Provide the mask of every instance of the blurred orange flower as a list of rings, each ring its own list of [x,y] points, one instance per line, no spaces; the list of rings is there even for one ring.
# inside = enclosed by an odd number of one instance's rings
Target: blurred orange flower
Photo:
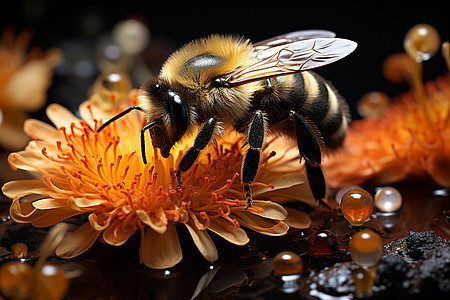
[[[409,175],[422,176],[427,174],[438,184],[444,187],[450,187],[450,75],[429,82],[425,85],[426,93],[425,98],[431,115],[432,127],[427,122],[424,113],[417,101],[415,91],[410,92],[399,97],[380,117],[368,118],[353,122],[349,129],[343,149],[336,155],[328,157],[324,164],[328,177],[329,184],[333,187],[339,188],[351,185],[357,185],[371,179],[382,185],[402,180]]]
[[[5,29],[0,42],[0,108],[3,113],[3,120],[0,124],[0,145],[10,150],[16,150],[24,147],[30,138],[23,133],[23,123],[27,116],[25,112],[35,111],[41,108],[44,104],[46,100],[46,93],[51,83],[51,78],[53,74],[53,69],[62,59],[62,52],[58,50],[54,49],[44,52],[36,47],[32,48],[28,56],[26,53],[32,33],[28,30],[21,32],[16,38],[12,29]]]
[[[141,234],[140,256],[143,263],[152,268],[165,268],[173,266],[183,258],[176,228],[177,224],[186,226],[199,250],[208,261],[213,262],[218,258],[218,252],[207,231],[211,231],[239,246],[248,243],[248,237],[242,226],[267,235],[284,235],[289,227],[287,223],[298,228],[308,228],[311,221],[308,215],[302,212],[289,210],[290,214],[278,203],[256,199],[282,199],[287,197],[314,203],[303,173],[299,171],[297,149],[277,144],[277,140],[268,142],[269,150],[276,150],[277,154],[267,154],[258,180],[272,184],[254,183],[253,188],[254,199],[252,208],[244,209],[246,202],[241,183],[237,180],[243,155],[241,135],[229,132],[206,150],[191,169],[183,174],[183,189],[173,190],[176,185],[174,170],[193,140],[187,139],[172,150],[172,154],[166,159],[161,158],[157,150],[147,143],[149,163],[144,165],[138,151],[140,143],[138,134],[144,123],[137,113],[131,113],[110,125],[99,134],[95,131],[101,123],[113,116],[93,105],[97,102],[92,98],[80,106],[81,121],[59,105],[53,104],[48,107],[47,115],[58,129],[37,120],[26,120],[24,129],[26,133],[34,137],[24,151],[10,154],[9,161],[12,168],[30,171],[42,179],[13,181],[4,185],[3,192],[13,199],[10,210],[11,216],[16,222],[29,223],[38,227],[51,226],[72,216],[89,213],[89,221],[66,237],[57,249],[55,254],[67,258],[75,257],[86,251],[98,238],[111,245],[121,245],[138,230]],[[131,91],[131,99],[136,102],[136,91]]]

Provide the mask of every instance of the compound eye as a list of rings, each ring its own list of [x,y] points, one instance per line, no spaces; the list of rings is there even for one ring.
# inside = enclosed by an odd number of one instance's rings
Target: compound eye
[[[187,109],[184,104],[179,95],[169,90],[168,94],[170,99],[169,102],[169,112],[172,120],[172,124],[174,133],[174,138],[176,142],[183,136],[187,129],[188,119]]]

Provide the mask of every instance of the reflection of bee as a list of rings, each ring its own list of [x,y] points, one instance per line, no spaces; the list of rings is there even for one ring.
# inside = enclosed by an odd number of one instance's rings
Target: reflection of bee
[[[232,125],[236,130],[246,132],[246,141],[249,147],[242,164],[242,180],[247,199],[247,207],[251,205],[252,199],[250,185],[254,180],[261,161],[260,157],[267,129],[280,132],[297,140],[300,155],[305,161],[307,175],[313,194],[320,204],[327,206],[322,200],[326,194],[325,180],[321,168],[321,143],[331,149],[338,147],[343,141],[349,119],[345,102],[332,86],[317,74],[307,71],[333,62],[351,53],[356,47],[356,42],[335,38],[333,32],[318,30],[306,30],[282,35],[253,45],[247,40],[235,37],[215,35],[189,43],[171,55],[163,66],[159,77],[145,81],[139,91],[139,105],[131,107],[111,119],[99,128],[98,132],[113,121],[135,109],[144,111],[147,124],[141,131],[141,147],[143,159],[146,164],[144,132],[149,129],[153,145],[160,149],[163,157],[168,157],[172,146],[186,135],[197,134],[194,144],[181,161],[177,172],[178,188],[182,185],[181,175],[191,167],[208,143],[223,132],[222,127]]]

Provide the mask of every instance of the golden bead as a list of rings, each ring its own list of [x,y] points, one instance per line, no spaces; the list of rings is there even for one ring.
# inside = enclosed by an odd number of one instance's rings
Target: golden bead
[[[383,253],[383,244],[380,236],[376,233],[372,231],[368,230],[363,230],[358,232],[353,235],[349,244],[350,253],[352,258],[353,262],[363,267],[372,267],[378,263]]]
[[[1,267],[0,272],[0,290],[4,295],[13,299],[20,299],[29,297],[32,287],[33,270],[31,266],[26,263],[22,263],[18,261],[11,261],[6,263]]]
[[[16,243],[11,246],[11,249],[13,253],[13,255],[12,255],[14,259],[19,259],[26,258],[28,255],[28,249],[26,244],[22,243]]]
[[[429,59],[436,54],[440,47],[440,38],[439,34],[435,28],[430,25],[426,24],[419,24],[412,27],[406,34],[404,40],[404,48],[406,52],[410,57],[418,62],[421,62]]]
[[[337,238],[334,233],[328,230],[324,229],[319,231],[314,232],[309,236],[308,241],[308,250],[310,255],[321,256],[328,256],[336,254],[339,250],[339,244]]]
[[[50,300],[63,298],[67,291],[69,286],[69,284],[64,272],[61,268],[56,265],[50,263],[46,263],[41,268],[36,276],[36,280],[33,288],[33,292],[35,299],[46,299]]]
[[[414,69],[414,60],[405,53],[397,53],[389,56],[384,60],[382,67],[382,72],[385,79],[393,83],[398,84],[407,83],[411,83],[412,81]]]
[[[142,20],[133,18],[131,19],[123,20],[118,22],[114,27],[112,31],[112,36],[114,41],[120,48],[123,52],[129,55],[136,55],[142,52],[147,46],[149,42],[150,36],[150,32],[148,27]]]
[[[284,251],[279,253],[275,256],[273,261],[274,265],[274,270],[277,274],[282,275],[291,275],[301,273],[303,269],[303,263],[300,257],[296,253],[289,251]]]
[[[398,190],[392,187],[385,187],[378,190],[375,195],[375,205],[379,211],[384,212],[392,212],[396,211],[400,209],[402,204],[402,196]]]
[[[357,106],[357,110],[359,114],[363,117],[372,117],[381,116],[385,109],[388,107],[390,100],[388,96],[384,92],[374,91],[365,94],[358,102]]]
[[[366,191],[362,189],[351,189],[343,195],[341,202],[341,210],[343,215],[348,221],[352,226],[359,226],[363,225],[367,218],[371,215],[374,208],[374,202],[372,196]]]
[[[100,108],[107,111],[111,111],[119,107],[127,100],[129,92],[131,88],[131,84],[129,78],[125,73],[116,71],[118,72],[108,72],[100,75],[97,79],[94,85],[94,93],[100,97],[94,97],[93,100]]]

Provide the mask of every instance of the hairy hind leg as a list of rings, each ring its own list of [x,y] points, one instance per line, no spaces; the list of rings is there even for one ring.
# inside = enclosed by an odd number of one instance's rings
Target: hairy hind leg
[[[207,146],[211,139],[217,123],[217,118],[214,116],[208,119],[203,125],[196,138],[193,146],[189,150],[183,157],[179,165],[178,169],[176,173],[177,181],[177,187],[174,189],[180,189],[182,185],[181,173],[189,170],[196,160],[201,151]]]
[[[295,111],[290,111],[289,117],[294,122],[298,147],[300,155],[305,159],[305,165],[308,182],[314,197],[320,206],[330,209],[329,205],[323,200],[326,196],[326,185],[325,178],[321,166],[321,152],[320,141],[313,126],[309,124],[309,122]]]
[[[245,209],[251,207],[253,199],[251,190],[250,185],[254,180],[260,165],[261,150],[264,144],[265,133],[267,125],[265,121],[263,112],[258,110],[254,114],[251,120],[248,125],[247,136],[246,142],[249,146],[242,163],[242,181],[244,186],[244,190],[247,202]]]

